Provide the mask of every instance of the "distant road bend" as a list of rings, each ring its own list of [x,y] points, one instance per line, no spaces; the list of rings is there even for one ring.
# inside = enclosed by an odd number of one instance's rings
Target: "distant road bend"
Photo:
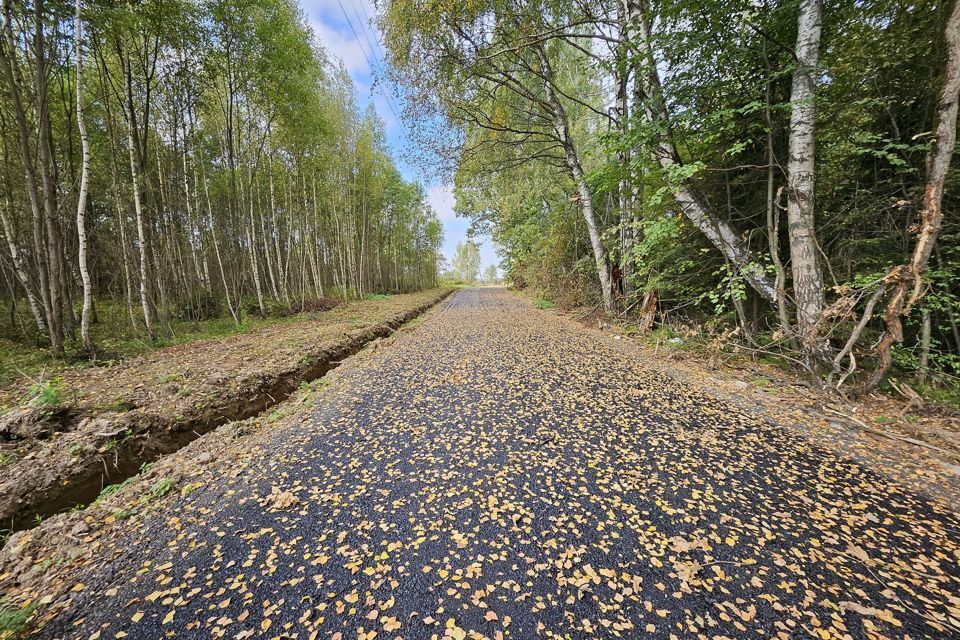
[[[853,461],[818,447],[790,429],[773,426],[663,373],[629,351],[498,288],[461,290],[412,330],[346,367],[312,410],[278,421],[263,454],[241,468],[222,467],[218,480],[177,498],[144,521],[128,524],[109,563],[91,564],[69,608],[38,633],[48,638],[329,638],[345,639],[494,638],[960,638],[960,519],[946,507],[899,488]]]

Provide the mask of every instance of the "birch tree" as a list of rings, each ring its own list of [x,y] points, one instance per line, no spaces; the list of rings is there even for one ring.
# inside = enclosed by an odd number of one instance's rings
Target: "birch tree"
[[[821,34],[822,0],[800,0],[795,54],[796,62],[792,83],[788,166],[787,209],[790,257],[793,279],[793,296],[796,308],[796,328],[805,353],[809,357],[822,358],[826,347],[822,336],[817,335],[818,321],[824,309],[824,285],[815,222],[815,147],[816,125],[815,86]]]

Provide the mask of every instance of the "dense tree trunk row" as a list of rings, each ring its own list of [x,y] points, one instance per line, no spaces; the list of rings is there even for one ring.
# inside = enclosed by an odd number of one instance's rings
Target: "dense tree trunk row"
[[[0,135],[4,159],[0,172],[0,209],[5,255],[0,268],[13,287],[6,302],[28,309],[35,329],[58,355],[79,324],[81,345],[91,353],[96,298],[117,298],[127,306],[130,322],[153,340],[169,333],[171,318],[199,320],[227,313],[240,324],[244,314],[296,310],[312,299],[331,294],[352,298],[372,292],[407,291],[435,285],[442,229],[420,186],[404,181],[388,156],[381,124],[374,112],[356,113],[352,84],[342,69],[329,65],[291,0],[258,0],[248,3],[214,0],[115,4],[57,0],[3,0],[0,33]]]
[[[661,0],[598,0],[548,3],[528,0],[508,5],[482,3],[448,10],[388,1],[382,21],[393,68],[412,96],[412,111],[440,115],[461,134],[433,148],[456,173],[460,206],[502,246],[506,274],[523,287],[532,284],[574,304],[599,300],[607,310],[633,315],[642,331],[662,322],[731,323],[749,349],[781,354],[832,385],[856,377],[866,389],[875,387],[894,363],[945,379],[960,374],[960,339],[954,329],[960,308],[960,228],[942,211],[960,202],[950,191],[960,53],[956,53],[955,1],[825,6],[822,0],[752,3],[674,3]],[[939,239],[945,258],[927,267]]]

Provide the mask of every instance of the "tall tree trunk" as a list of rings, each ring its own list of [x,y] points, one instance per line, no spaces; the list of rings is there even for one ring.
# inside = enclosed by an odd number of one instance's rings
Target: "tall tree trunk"
[[[83,288],[83,302],[81,318],[81,336],[84,347],[88,352],[91,348],[90,327],[93,294],[88,265],[85,214],[89,176],[90,150],[83,109],[83,74],[82,39],[81,0],[76,0],[75,30],[76,68],[76,100],[77,122],[80,135],[82,154],[80,183],[77,210],[78,254],[79,267]]]
[[[136,157],[133,129],[133,123],[128,120],[127,133],[127,144],[131,175],[131,179],[139,247],[140,283],[139,289],[142,311],[146,330],[150,340],[155,341],[156,337],[151,306],[151,297],[149,273],[149,241],[146,228],[141,189],[141,178]]]
[[[115,145],[115,138],[112,115],[109,100],[105,105],[107,128],[107,135],[110,142],[111,162],[111,183],[114,200],[117,226],[120,234],[121,258],[123,263],[125,299],[132,330],[136,330],[137,326],[133,300],[133,281],[131,271],[129,253],[129,244],[126,230],[127,226],[126,216],[123,211],[123,204],[117,176],[117,151]]]
[[[35,136],[28,123],[23,99],[22,78],[17,60],[17,47],[12,29],[13,21],[10,0],[4,0],[2,4],[3,19],[0,23],[2,30],[2,43],[0,43],[0,57],[13,109],[24,172],[25,186],[31,209],[34,252],[37,268],[40,296],[44,312],[44,325],[51,340],[55,330],[50,324],[53,316],[49,291],[49,273],[47,267],[43,226],[44,216],[36,171],[35,154],[30,142]]]
[[[630,109],[628,103],[628,89],[630,73],[626,46],[621,46],[618,53],[617,68],[618,88],[614,110],[615,114],[614,120],[620,131],[621,141],[616,155],[621,174],[618,184],[618,201],[620,217],[620,234],[621,272],[623,295],[628,298],[633,294],[633,260],[632,253],[634,241],[633,218],[633,188],[631,184],[630,165],[631,155],[625,141],[629,132],[629,123]],[[618,20],[621,24],[620,35],[623,42],[629,42],[628,8],[623,0],[617,2],[617,12]]]
[[[798,19],[798,32],[795,51],[796,63],[792,81],[787,200],[788,234],[797,322],[796,328],[804,355],[809,359],[819,359],[827,347],[817,328],[820,315],[824,308],[824,284],[816,235],[814,210],[816,116],[815,107],[815,76],[818,59],[821,30],[822,0],[800,0]]]
[[[38,130],[37,143],[42,191],[43,214],[45,238],[46,261],[49,269],[48,282],[50,305],[48,324],[52,352],[57,356],[64,352],[64,335],[63,330],[65,279],[57,204],[57,187],[54,175],[54,161],[51,138],[51,123],[47,87],[46,56],[43,19],[44,3],[39,0],[35,4],[34,54],[36,67],[35,86]]]
[[[665,171],[673,171],[682,164],[673,141],[670,125],[670,116],[662,96],[662,89],[650,38],[649,18],[643,0],[628,0],[628,15],[633,35],[639,46],[638,62],[634,70],[635,93],[642,104],[644,115],[651,124],[658,125],[662,131],[660,138],[652,152],[655,160]],[[747,283],[769,302],[775,304],[777,299],[776,289],[772,280],[762,269],[757,258],[752,254],[743,238],[727,223],[718,216],[703,196],[697,192],[689,180],[684,180],[676,189],[675,200],[689,221],[694,224],[737,270]]]
[[[30,310],[34,317],[39,331],[43,334],[47,331],[44,318],[43,311],[35,295],[31,284],[27,265],[17,246],[14,226],[8,214],[10,207],[9,197],[5,197],[4,206],[0,208],[0,221],[12,259],[14,272],[24,290]]]
[[[785,297],[786,274],[780,255],[779,223],[780,213],[776,188],[776,170],[777,166],[774,148],[774,133],[771,106],[772,71],[766,48],[768,42],[764,38],[763,45],[763,54],[766,70],[765,87],[764,118],[767,129],[766,144],[767,173],[766,180],[766,216],[769,251],[775,274],[776,307],[781,329],[790,339],[795,347],[800,346],[795,343],[793,329],[788,312]]]
[[[263,212],[260,206],[260,191],[258,184],[257,193],[257,201],[258,207],[261,211],[260,220],[261,235],[265,258],[266,258],[266,270],[269,276],[269,281],[274,298],[278,300],[280,299],[279,291],[274,273],[274,265],[272,255],[270,240],[266,225],[266,216]],[[272,219],[275,205],[273,195],[273,164],[271,161],[267,169],[269,174],[270,192],[270,200],[269,204]],[[271,234],[276,232],[275,227],[271,225]]]
[[[561,141],[568,170],[577,187],[580,205],[589,235],[601,288],[604,310],[609,313],[613,311],[613,295],[606,256],[594,212],[592,195],[587,184],[575,143],[570,132],[567,114],[555,91],[553,84],[553,71],[543,46],[539,44],[533,47],[539,61],[540,73],[543,77],[555,132]]]
[[[255,286],[255,290],[260,316],[265,319],[267,314],[261,285],[259,263],[257,255],[257,242],[256,227],[254,217],[254,202],[252,196],[252,170],[249,170],[247,183],[249,192],[249,224],[245,225],[247,228],[247,244],[249,248],[249,254],[253,279]],[[243,208],[241,202],[241,213]]]
[[[208,179],[204,175],[203,182],[206,199],[208,219],[215,255],[219,269],[224,290],[225,297],[229,311],[236,325],[241,325],[241,317],[238,311],[240,306],[238,302],[237,310],[234,309],[230,293],[230,288],[225,274],[225,270],[217,238],[210,197]]]
[[[920,353],[918,372],[919,381],[923,384],[926,383],[929,372],[929,358],[931,347],[931,313],[929,309],[922,309]]]
[[[877,387],[892,363],[891,350],[893,345],[903,341],[902,317],[908,316],[913,305],[924,293],[921,277],[933,250],[943,221],[942,200],[946,181],[955,147],[958,105],[960,94],[960,1],[954,1],[945,27],[946,61],[943,76],[943,83],[938,102],[933,140],[927,159],[927,182],[925,187],[917,239],[909,262],[890,269],[883,283],[894,289],[885,311],[886,329],[875,349],[880,362],[866,383],[867,390]]]

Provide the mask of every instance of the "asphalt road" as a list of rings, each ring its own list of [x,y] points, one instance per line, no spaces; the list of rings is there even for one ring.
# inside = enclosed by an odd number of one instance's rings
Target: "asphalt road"
[[[178,498],[128,535],[112,563],[87,576],[70,609],[43,629],[43,637],[216,638],[637,638],[960,638],[960,518],[942,506],[899,489],[850,460],[819,448],[791,430],[771,425],[672,378],[623,349],[498,289],[461,290],[418,327],[355,365],[310,415],[278,422],[267,452],[241,469],[222,468],[222,480]]]

